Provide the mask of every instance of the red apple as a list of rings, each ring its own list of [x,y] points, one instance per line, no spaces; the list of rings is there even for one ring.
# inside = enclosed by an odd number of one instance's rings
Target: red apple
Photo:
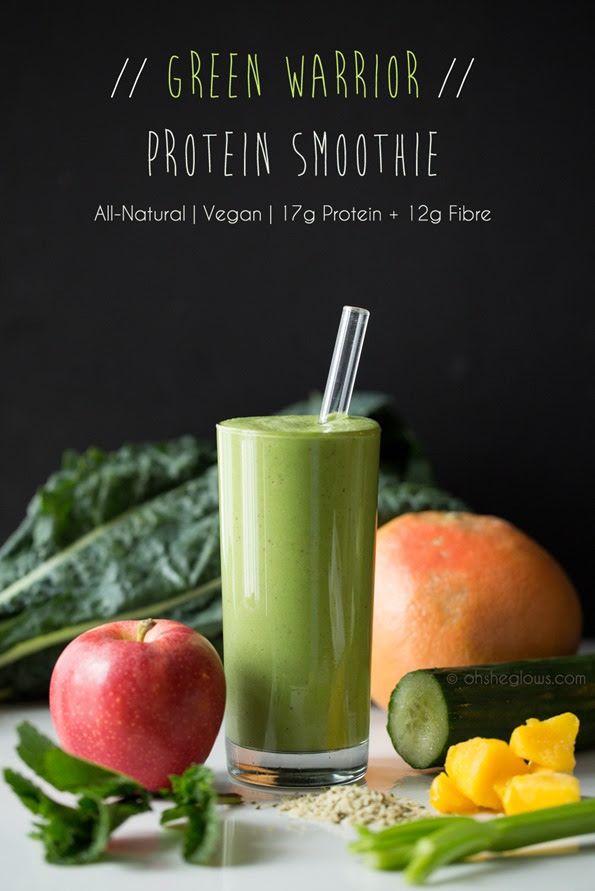
[[[171,620],[111,622],[89,630],[72,641],[61,654],[53,671],[50,687],[50,712],[60,743],[70,753],[131,776],[151,791],[170,786],[168,775],[182,773],[191,763],[203,763],[209,755],[221,724],[225,699],[225,682],[221,660],[210,642],[186,625]]]

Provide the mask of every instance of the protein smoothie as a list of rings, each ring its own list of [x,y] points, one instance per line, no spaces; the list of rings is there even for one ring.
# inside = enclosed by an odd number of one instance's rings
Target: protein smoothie
[[[226,733],[229,744],[266,753],[324,753],[367,745],[369,718],[369,678],[374,548],[380,427],[372,420],[358,417],[332,417],[322,425],[315,416],[273,416],[232,419],[218,425],[224,630],[224,658],[227,686]]]

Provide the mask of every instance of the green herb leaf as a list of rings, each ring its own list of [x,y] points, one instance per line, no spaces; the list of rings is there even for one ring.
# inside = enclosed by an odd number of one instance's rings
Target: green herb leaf
[[[130,778],[93,763],[68,754],[40,732],[30,722],[21,722],[17,728],[19,740],[17,751],[23,761],[41,778],[59,790],[76,794],[95,795],[106,798],[113,796],[143,799],[148,802],[147,792],[142,786]]]
[[[90,863],[96,861],[104,852],[111,832],[132,815],[150,809],[147,797],[143,795],[137,799],[118,800],[109,803],[92,794],[85,794],[78,798],[78,807],[71,807],[55,801],[33,782],[11,769],[4,769],[4,778],[25,806],[37,816],[31,837],[43,843],[46,860],[51,863],[65,865]]]
[[[150,796],[147,790],[128,777],[67,753],[28,722],[22,722],[17,729],[19,739],[17,751],[23,761],[43,780],[57,789],[77,796],[76,806],[70,806],[54,799],[33,781],[8,768],[4,770],[4,778],[24,805],[36,816],[32,837],[42,841],[47,861],[58,864],[80,864],[96,861],[105,850],[111,833],[129,817],[151,809]],[[190,863],[205,863],[211,855],[219,839],[219,821],[216,808],[219,798],[213,786],[212,772],[202,765],[193,765],[180,776],[171,775],[171,789],[162,790],[154,796],[172,800],[174,805],[161,814],[161,825],[168,825],[179,820],[184,821],[183,857]],[[232,794],[222,797],[225,802],[238,802],[239,797]]]
[[[46,859],[50,862],[60,864],[88,863],[97,860],[105,849],[111,832],[132,815],[150,810],[149,794],[145,788],[130,778],[65,752],[28,722],[22,722],[17,726],[18,739],[17,751],[23,761],[43,780],[57,789],[79,796],[75,807],[56,801],[32,781],[10,769],[4,770],[4,778],[24,805],[38,817],[32,837],[41,841],[44,846]]]
[[[216,809],[217,795],[213,787],[213,777],[210,770],[201,765],[193,765],[180,776],[171,776],[172,794],[175,805],[161,813],[161,825],[167,825],[175,821],[185,819],[183,850],[184,857],[188,862],[201,864],[207,861],[215,849],[219,836],[219,820]]]

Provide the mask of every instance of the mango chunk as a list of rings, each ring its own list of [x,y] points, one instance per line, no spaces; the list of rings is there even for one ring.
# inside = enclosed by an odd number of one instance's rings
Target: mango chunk
[[[580,800],[580,784],[576,777],[568,774],[542,769],[532,773],[513,777],[502,783],[497,784],[496,788],[500,796],[506,814],[511,815],[574,802]]]
[[[515,754],[540,766],[554,771],[571,772],[575,767],[574,747],[579,728],[579,720],[573,713],[567,712],[542,721],[531,717],[525,724],[515,728],[510,739],[510,747]]]
[[[456,814],[475,813],[478,809],[474,802],[460,792],[450,777],[444,771],[433,778],[429,793],[430,803],[434,808],[442,813],[451,814]]]
[[[450,746],[446,757],[445,768],[448,775],[460,792],[472,801],[478,806],[497,810],[501,810],[501,801],[494,787],[517,775],[528,773],[529,767],[522,759],[512,752],[507,743],[502,740],[476,737],[463,742]]]

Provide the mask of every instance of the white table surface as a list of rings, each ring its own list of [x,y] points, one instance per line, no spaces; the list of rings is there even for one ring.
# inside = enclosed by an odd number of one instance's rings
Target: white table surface
[[[371,891],[406,887],[399,873],[381,873],[365,866],[346,850],[346,841],[354,835],[352,829],[296,819],[269,807],[237,806],[223,809],[222,843],[212,866],[190,866],[180,858],[178,833],[162,831],[157,825],[157,814],[144,814],[133,818],[115,833],[106,861],[82,867],[59,867],[44,863],[41,845],[28,838],[32,817],[6,785],[0,781],[0,891],[107,891],[127,891],[131,888],[215,891],[266,891],[275,887],[287,891],[333,891],[337,889]],[[595,835],[584,839],[579,849],[572,841],[548,846],[547,856],[516,856],[480,864],[466,864],[445,868],[431,882],[444,889],[525,889],[528,883],[538,883],[541,891],[591,891],[595,886]],[[404,796],[427,803],[427,792],[431,777],[409,769],[393,750],[385,728],[385,713],[372,709],[370,767],[366,778],[370,787],[387,791],[396,783]],[[0,765],[26,769],[15,756],[16,724],[26,718],[55,739],[48,710],[39,706],[0,707]],[[578,757],[577,774],[583,783],[583,795],[595,795],[595,751]],[[221,733],[207,763],[215,772],[220,786],[229,785],[225,770],[223,738]],[[252,801],[257,795],[235,784],[233,788]],[[263,801],[275,800],[275,795],[262,794]]]

